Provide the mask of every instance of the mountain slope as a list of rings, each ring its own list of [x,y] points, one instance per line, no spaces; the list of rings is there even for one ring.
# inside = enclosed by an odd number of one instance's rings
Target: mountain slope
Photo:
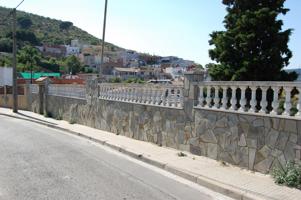
[[[29,13],[21,11],[17,11],[18,26],[18,30],[21,31],[22,29],[22,21],[24,22],[24,19],[29,19],[30,23],[31,23],[29,27],[23,28],[23,30],[29,31],[34,33],[40,43],[53,44],[69,44],[72,39],[79,39],[80,41],[84,41],[94,45],[100,44],[101,40],[97,38],[83,30],[75,26],[69,22],[71,26],[66,28],[62,26],[65,22],[58,20]],[[11,26],[9,24],[12,20],[7,20],[3,22],[1,21],[7,16],[11,9],[5,8],[0,6],[0,36],[2,39],[6,37],[11,30]],[[105,45],[109,47],[120,48],[112,44],[108,43]]]

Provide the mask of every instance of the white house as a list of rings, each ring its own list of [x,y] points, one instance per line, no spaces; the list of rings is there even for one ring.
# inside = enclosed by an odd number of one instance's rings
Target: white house
[[[66,49],[66,56],[74,55],[78,56],[80,53],[80,48],[78,47],[74,47],[69,45],[65,45]]]
[[[9,85],[7,86],[12,86],[12,75],[13,71],[12,68],[4,67],[0,67],[0,86]]]

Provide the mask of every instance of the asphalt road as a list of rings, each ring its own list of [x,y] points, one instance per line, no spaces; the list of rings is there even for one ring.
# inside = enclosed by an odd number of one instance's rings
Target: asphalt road
[[[57,200],[140,200],[196,200],[225,199],[225,198],[204,188],[151,166],[123,155],[108,148],[79,137],[74,136],[30,122],[3,116],[0,115],[0,200],[42,200],[46,199]]]

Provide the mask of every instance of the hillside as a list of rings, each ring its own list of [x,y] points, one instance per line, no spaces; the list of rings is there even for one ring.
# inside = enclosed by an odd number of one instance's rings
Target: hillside
[[[100,44],[101,40],[95,37],[83,30],[75,26],[70,22],[65,22],[58,20],[33,14],[28,13],[20,11],[17,11],[18,27],[18,31],[25,32],[34,33],[37,41],[34,40],[29,43],[36,43],[43,44],[41,43],[54,44],[69,44],[72,39],[78,39],[89,43],[93,45]],[[9,38],[9,34],[11,29],[10,22],[9,20],[4,21],[0,20],[0,36],[2,40],[5,38]],[[8,14],[12,10],[0,6],[0,19],[4,19]],[[112,44],[109,43],[105,44],[109,47],[120,48]]]

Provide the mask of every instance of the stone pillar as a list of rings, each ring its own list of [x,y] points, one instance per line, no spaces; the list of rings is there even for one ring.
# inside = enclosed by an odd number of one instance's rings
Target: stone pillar
[[[30,111],[31,110],[32,98],[32,94],[30,88],[30,82],[28,81],[26,81],[26,84],[24,86],[24,93],[26,100],[26,105],[27,103],[26,109]]]
[[[43,114],[48,116],[48,87],[50,83],[49,79],[45,79],[44,83],[43,81],[44,85],[43,83],[44,87],[43,100],[44,103],[43,106]]]
[[[44,104],[44,96],[45,86],[42,84],[40,84],[38,85],[39,89],[39,95],[38,93],[39,98],[38,113],[40,114],[44,114],[43,110]]]
[[[202,71],[198,72],[188,72],[184,74],[184,89],[183,93],[184,99],[184,109],[190,118],[191,122],[194,118],[193,111],[193,107],[197,105],[198,105],[199,90],[198,83],[204,81],[204,74],[206,74]]]

